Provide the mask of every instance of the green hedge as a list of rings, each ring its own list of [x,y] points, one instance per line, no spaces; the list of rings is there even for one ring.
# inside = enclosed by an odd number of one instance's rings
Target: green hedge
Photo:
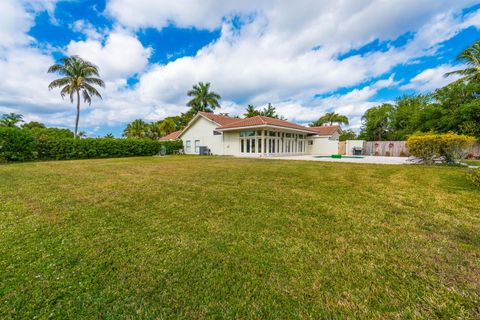
[[[37,155],[37,146],[36,141],[32,135],[28,131],[17,128],[11,127],[0,127],[0,162],[11,161],[27,161],[36,159]]]
[[[48,160],[62,160],[118,157],[141,156],[149,156],[159,154],[164,147],[166,154],[171,154],[175,151],[182,148],[182,141],[160,141],[145,139],[123,139],[99,138],[75,139],[56,135],[40,134],[37,132],[16,128],[0,128],[0,158],[9,161]]]

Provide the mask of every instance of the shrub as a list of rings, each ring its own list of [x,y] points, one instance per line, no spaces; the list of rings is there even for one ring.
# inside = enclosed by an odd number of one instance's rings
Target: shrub
[[[469,180],[475,185],[479,187],[480,187],[480,169],[472,169],[467,175],[468,180]]]
[[[454,134],[455,133],[449,133],[440,135],[440,154],[446,158],[447,163],[452,164],[458,163],[467,156],[468,150],[473,144],[475,142],[475,138],[470,136]]]
[[[437,134],[431,133],[426,134],[416,134],[409,137],[407,141],[407,146],[411,155],[421,159],[425,162],[423,163],[429,164],[433,163],[433,158],[440,153],[440,149],[439,138]]]
[[[37,145],[35,140],[33,136],[28,132],[19,128],[15,127],[0,127],[0,161],[23,161],[34,160],[37,154],[36,149]]]
[[[163,147],[168,155],[182,148],[182,141],[162,141],[146,139],[123,139],[101,138],[75,139],[70,137],[71,132],[69,130],[57,129],[25,129],[0,127],[0,162],[11,161],[48,160],[66,160],[96,158],[125,157],[132,156],[149,156],[159,154]]]
[[[159,154],[162,147],[165,145],[166,153],[171,154],[182,147],[180,143],[173,141],[167,141],[163,142],[147,139],[123,139],[97,138],[77,139],[70,138],[66,139],[49,139],[43,140],[38,142],[39,150],[38,148],[39,159],[46,160],[50,159],[61,160],[97,158],[122,157],[135,156],[146,156]]]
[[[427,133],[425,134],[416,134],[409,137],[407,141],[407,146],[411,154],[416,157],[421,158],[426,164],[430,164],[433,162],[433,158],[443,156],[448,164],[453,164],[457,163],[466,156],[468,148],[475,142],[475,138],[468,136],[451,133],[443,134]]]

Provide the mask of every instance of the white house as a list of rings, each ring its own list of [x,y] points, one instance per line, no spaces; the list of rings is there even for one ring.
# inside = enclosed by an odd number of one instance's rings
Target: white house
[[[287,121],[263,116],[257,116],[243,119],[229,117],[200,111],[181,132],[177,131],[160,139],[169,140],[181,139],[183,142],[185,154],[199,154],[201,146],[207,147],[213,155],[258,156],[293,155],[309,154],[322,155],[338,154],[338,140],[341,133],[341,128],[337,126],[307,127]]]

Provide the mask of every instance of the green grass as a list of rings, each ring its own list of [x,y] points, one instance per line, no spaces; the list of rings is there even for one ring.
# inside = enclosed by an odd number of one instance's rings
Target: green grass
[[[0,166],[0,318],[104,318],[108,319],[231,318],[429,318],[460,319],[480,317],[480,192],[465,179],[464,169],[457,167],[397,166],[183,156],[162,158],[141,158],[29,163]]]
[[[476,166],[480,166],[480,160],[466,160],[462,161],[470,165]]]

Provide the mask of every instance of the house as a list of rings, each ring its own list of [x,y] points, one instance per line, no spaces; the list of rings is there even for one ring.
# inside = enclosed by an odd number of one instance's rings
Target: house
[[[230,117],[206,112],[199,112],[180,133],[172,133],[161,140],[182,139],[184,146],[185,154],[199,154],[201,145],[209,148],[211,153],[215,155],[269,156],[282,155],[297,155],[308,154],[329,155],[338,153],[338,139],[342,129],[338,126],[308,127],[283,120],[262,116],[257,116],[243,119]]]
[[[178,139],[178,137],[182,131],[183,130],[177,130],[179,131],[172,132],[164,136],[159,139],[161,141],[173,141]]]

